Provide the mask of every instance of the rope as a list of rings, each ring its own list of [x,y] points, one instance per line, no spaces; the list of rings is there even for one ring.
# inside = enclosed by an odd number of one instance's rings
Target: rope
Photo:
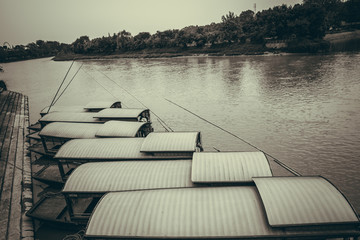
[[[127,93],[139,102],[144,108],[149,109],[147,106],[142,103],[139,99],[124,88],[114,81],[112,79],[102,72],[98,70],[98,71],[111,81],[126,92]],[[172,130],[156,113],[151,110],[149,111],[156,116],[158,118],[159,122],[162,121],[162,123],[167,127],[165,128],[167,131],[171,130],[169,131],[173,132],[173,128]]]
[[[81,70],[84,72],[93,80],[98,84],[106,91],[116,99],[120,101],[120,100],[119,98],[115,96],[101,84],[93,77],[86,71],[83,69]],[[126,108],[126,105],[122,103],[122,106],[123,104]]]
[[[223,131],[244,142],[245,143],[261,152],[270,157],[278,164],[284,168],[289,171],[293,174],[297,176],[302,176],[299,173],[285,164],[281,162],[281,161],[269,154],[252,144],[236,135],[229,131],[215,124],[196,114],[174,102],[168,99],[164,99],[171,103],[188,112],[206,122]]]
[[[84,230],[80,230],[80,231],[74,234],[67,235],[62,239],[65,240],[82,240],[85,233],[85,231]]]
[[[73,64],[75,60],[74,59],[70,66],[64,78],[63,79],[63,80],[58,89],[48,109],[47,113],[49,113],[50,110],[54,102],[56,97],[62,86],[69,72],[72,67]]]
[[[166,132],[170,132],[169,131],[166,127],[167,126],[163,125],[163,124],[157,117],[157,119],[160,124],[166,131]]]
[[[60,98],[64,93],[69,86],[72,82],[75,77],[83,65],[84,64],[82,64],[74,75],[70,81],[59,96],[55,101],[53,104],[54,106],[55,104]]]

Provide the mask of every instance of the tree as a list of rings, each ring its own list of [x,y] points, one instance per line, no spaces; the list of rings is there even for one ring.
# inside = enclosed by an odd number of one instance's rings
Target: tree
[[[221,29],[223,33],[223,40],[224,40],[230,43],[233,42],[238,41],[243,35],[241,24],[239,17],[236,16],[233,12],[229,12],[227,15],[223,16],[222,17],[222,25]]]
[[[132,37],[130,32],[128,32],[125,30],[122,31],[118,33],[117,44],[117,48],[120,50],[126,51],[130,49],[131,47],[130,48],[131,37]]]
[[[81,36],[80,38],[76,39],[76,41],[71,44],[74,52],[75,53],[83,54],[87,52],[85,51],[86,47],[90,41],[89,37],[87,36]]]
[[[148,40],[150,39],[151,35],[149,32],[142,32],[138,33],[134,38],[134,50],[140,50],[145,49],[148,45]]]

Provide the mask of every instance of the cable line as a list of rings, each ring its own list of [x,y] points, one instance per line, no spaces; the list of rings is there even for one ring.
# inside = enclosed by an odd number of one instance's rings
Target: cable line
[[[54,103],[55,99],[63,84],[69,72],[72,67],[75,60],[73,60],[73,61],[68,69],[68,70],[64,78],[63,78],[62,82],[59,87],[49,107],[47,112],[48,114],[50,110]]]
[[[145,105],[135,96],[128,91],[113,80],[104,73],[98,70],[98,71],[111,81],[126,92],[127,93],[135,99],[142,105],[147,109],[149,109],[151,113],[155,115],[159,120],[160,123],[160,120],[163,124],[159,123],[164,126],[165,124],[166,128],[166,131],[170,131],[173,132],[173,129],[172,129],[154,112]]]
[[[170,100],[165,98],[165,100],[166,100],[171,103],[186,111],[195,116],[206,122],[223,131],[244,142],[245,143],[261,152],[270,157],[278,164],[293,174],[297,176],[301,176],[302,175],[290,167],[283,163],[279,160],[271,155],[260,149],[254,145],[236,135],[229,131],[211,122],[195,113],[189,110]]]
[[[68,87],[72,82],[75,77],[76,76],[83,65],[84,64],[82,64],[72,78],[64,89],[59,96],[55,101],[53,104],[54,106],[55,104],[60,98],[64,93]]]
[[[120,101],[122,100],[120,99],[113,94],[108,90],[101,84],[92,76],[86,71],[83,69],[81,70],[84,72],[93,80],[99,85],[106,91],[116,99]],[[124,103],[120,103],[124,106],[127,107]]]

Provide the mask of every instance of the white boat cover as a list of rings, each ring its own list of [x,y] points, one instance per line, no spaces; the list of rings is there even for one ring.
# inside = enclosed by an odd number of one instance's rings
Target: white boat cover
[[[95,114],[94,117],[95,118],[106,119],[104,118],[119,119],[126,119],[130,118],[133,119],[137,118],[136,119],[144,112],[149,110],[147,109],[139,109],[121,108],[107,108],[109,109],[104,109]]]
[[[156,133],[152,132],[144,138],[118,138],[96,139],[74,139],[67,142],[60,148],[54,158],[61,159],[89,159],[115,160],[148,159],[171,159],[192,158],[192,153],[196,151],[196,144],[199,140],[200,132],[186,132],[188,133],[166,132]],[[148,139],[150,135],[155,136]],[[160,155],[156,153],[160,151]]]
[[[265,211],[264,206],[256,186],[239,186],[235,187],[218,187],[188,188],[118,192],[107,193],[99,202],[88,223],[85,235],[87,239],[95,238],[108,239],[118,238],[135,239],[144,239],[155,238],[160,239],[188,238],[195,239],[222,238],[245,239],[292,238],[298,239],[302,237],[316,239],[344,236],[358,236],[360,232],[358,228],[359,224],[350,224],[346,222],[337,222],[337,225],[331,224],[320,226],[316,224],[304,224],[297,227],[284,227],[278,228],[270,226]],[[292,205],[294,201],[300,203],[301,199],[288,198],[285,204]],[[300,192],[305,190],[300,186],[296,186]],[[286,214],[286,205],[282,214]],[[269,193],[276,196],[277,192]],[[305,208],[302,204],[298,207]]]
[[[110,107],[116,108],[122,105],[120,101],[92,101],[94,102],[90,102],[84,106],[61,106],[55,105],[50,108],[50,112],[59,112],[57,111],[64,112],[81,112],[88,111],[101,110],[107,108],[112,108]],[[48,113],[49,105],[41,110],[40,114],[43,115]]]
[[[119,101],[94,101],[90,102],[83,107],[86,110],[92,111],[93,110],[100,110],[108,108],[119,108],[121,106],[121,102]]]
[[[96,133],[96,137],[135,137],[138,132],[144,125],[148,124],[150,124],[145,122],[121,121],[116,121],[112,120],[106,122],[100,127]]]
[[[39,119],[39,122],[47,123],[52,122],[72,122],[93,123],[102,123],[105,121],[101,121],[93,116],[97,113],[87,112],[51,112]]]
[[[46,107],[41,110],[40,115],[44,115],[48,113],[48,111],[50,112],[83,112],[85,111],[83,106],[59,106],[55,105],[57,106],[52,106],[49,111],[49,106]]]
[[[91,138],[95,138],[95,134],[103,124],[93,123],[80,123],[60,122],[53,122],[48,124],[40,131],[39,135],[42,137],[49,137],[69,139],[79,139],[84,138],[88,139]]]
[[[141,146],[145,138],[105,138],[107,139],[98,138],[96,139],[74,139],[67,142],[59,149],[54,158],[59,159],[83,159],[92,160],[96,159],[109,160],[132,159],[141,159],[152,158],[152,156],[148,156],[144,153],[140,152]]]
[[[254,187],[242,187],[222,187],[200,188],[190,188],[146,191],[137,191],[114,193],[108,193],[99,202],[90,219],[85,233],[86,237],[110,237],[129,238],[133,237],[144,238],[180,238],[251,237],[280,235],[281,230],[273,229],[267,224],[261,201]]]
[[[142,144],[141,151],[144,152],[195,152],[199,142],[201,145],[200,138],[200,132],[151,132],[145,139],[144,143]]]
[[[340,192],[328,181],[321,177],[274,177],[270,178],[253,178],[258,189],[265,208],[266,214],[270,225],[276,227],[305,225],[314,224],[319,225],[323,224],[350,223],[359,223],[359,219],[350,204]]]
[[[272,176],[271,170],[266,156],[261,152],[196,152],[193,156],[192,173],[191,177],[193,182],[201,183],[214,182],[252,182],[252,177],[262,176],[260,177]]]
[[[190,187],[195,187],[190,178],[191,170],[191,160],[182,160],[172,161],[174,160],[152,161],[127,161],[86,163],[81,165],[75,169],[67,180],[62,191],[64,193],[104,193],[114,191],[138,190],[151,189],[171,188]]]
[[[70,139],[90,138],[101,137],[135,137],[139,129],[143,126],[149,123],[141,122],[136,122],[116,121],[112,120],[102,124],[94,123],[83,123],[61,122],[53,122],[48,124],[40,131],[39,135],[45,137],[50,137]]]

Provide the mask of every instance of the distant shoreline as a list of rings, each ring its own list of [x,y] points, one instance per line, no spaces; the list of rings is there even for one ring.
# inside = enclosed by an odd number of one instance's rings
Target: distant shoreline
[[[54,61],[67,61],[76,59],[80,60],[103,59],[134,58],[167,58],[193,56],[230,56],[253,55],[281,55],[306,54],[329,53],[348,51],[360,51],[360,30],[357,30],[349,32],[344,32],[327,34],[321,42],[300,42],[290,47],[284,49],[280,48],[278,49],[268,48],[261,44],[252,44],[248,43],[242,44],[235,44],[211,48],[189,48],[184,50],[180,49],[156,49],[136,51],[121,52],[110,54],[96,54],[92,55],[72,54],[74,53],[58,55],[53,58]],[[326,50],[323,49],[325,45]]]

